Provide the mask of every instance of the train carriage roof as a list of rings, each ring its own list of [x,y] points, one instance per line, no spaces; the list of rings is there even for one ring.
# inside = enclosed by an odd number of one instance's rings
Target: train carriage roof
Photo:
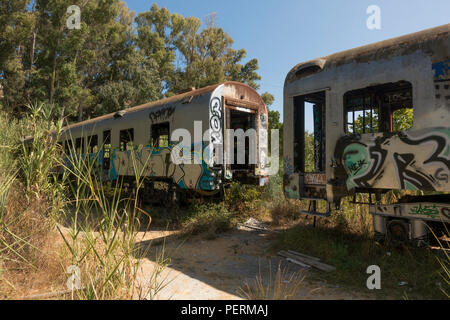
[[[429,49],[430,43],[446,39],[450,43],[450,24],[446,24],[441,26],[410,34],[355,48],[330,55],[298,64],[289,72],[286,78],[285,84],[287,84],[316,73],[320,72],[329,68],[353,62],[366,62],[379,59],[385,59],[393,56],[404,55],[415,51],[419,49]],[[446,46],[450,46],[448,42]]]
[[[122,110],[87,120],[80,122],[75,123],[70,125],[63,128],[63,130],[73,129],[79,127],[80,127],[103,120],[113,119],[119,112],[121,116],[149,108],[161,107],[169,103],[183,102],[186,98],[199,96],[208,93],[213,92],[217,88],[222,85],[227,85],[231,86],[240,87],[245,90],[257,91],[251,87],[246,84],[238,82],[232,81],[227,81],[225,82],[197,89],[190,90],[186,92],[163,99],[155,101],[150,102],[145,104]]]
[[[200,96],[204,94],[212,92],[220,86],[223,85],[233,86],[245,91],[251,91],[253,94],[258,96],[260,101],[265,105],[262,99],[258,94],[255,89],[246,84],[240,82],[232,81],[227,81],[225,82],[197,89],[189,90],[180,94],[176,95],[163,99],[155,101],[150,102],[145,104],[122,110],[87,120],[80,122],[74,123],[61,129],[64,131],[81,127],[100,121],[111,119],[114,119],[117,114],[120,113],[120,116],[146,109],[151,108],[161,107],[169,103],[180,103],[190,97]],[[26,142],[31,142],[33,139],[32,135],[21,139]]]

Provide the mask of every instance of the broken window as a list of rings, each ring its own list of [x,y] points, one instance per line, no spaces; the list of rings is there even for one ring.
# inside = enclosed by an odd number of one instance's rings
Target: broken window
[[[170,128],[169,122],[158,124],[153,124],[151,127],[151,144],[153,147],[160,148],[166,148],[169,146],[169,142]]]
[[[325,171],[325,117],[326,95],[324,91],[301,96],[294,97],[294,129],[295,133],[294,148],[294,165],[297,171],[308,173],[319,173]],[[307,123],[313,128],[312,132],[306,130]]]
[[[98,136],[96,135],[92,135],[94,136],[89,136],[87,141],[88,153],[93,154],[98,152]]]
[[[70,155],[73,151],[73,141],[71,140],[66,140],[65,143],[65,151],[66,155]]]
[[[349,134],[358,134],[384,132],[398,132],[410,129],[413,124],[413,118],[412,87],[411,83],[405,81],[401,81],[396,83],[389,83],[365,88],[348,92],[344,95],[345,125],[345,131]]]
[[[85,139],[81,137],[77,138],[76,137],[75,149],[77,154],[84,154],[85,150]]]
[[[120,151],[128,151],[133,149],[134,133],[134,129],[132,128],[124,130],[122,130],[120,132]]]
[[[103,169],[105,170],[109,170],[110,168],[111,147],[111,131],[109,130],[103,132]]]

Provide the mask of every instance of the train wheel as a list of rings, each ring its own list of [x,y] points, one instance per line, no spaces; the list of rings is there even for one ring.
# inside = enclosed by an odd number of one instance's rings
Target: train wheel
[[[408,227],[407,223],[401,220],[393,220],[388,223],[387,230],[387,239],[391,242],[395,244],[402,244],[408,242],[409,238],[409,234]]]

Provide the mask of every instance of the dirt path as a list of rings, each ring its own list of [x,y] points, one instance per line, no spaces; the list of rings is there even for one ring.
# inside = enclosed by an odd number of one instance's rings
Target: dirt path
[[[193,237],[185,241],[178,239],[173,232],[154,231],[139,235],[141,247],[147,249],[145,260],[139,275],[139,282],[143,287],[152,274],[158,256],[163,249],[166,257],[170,258],[171,263],[163,272],[159,278],[165,283],[165,287],[157,294],[156,299],[189,300],[201,300],[242,299],[239,289],[247,282],[252,283],[258,275],[262,276],[263,282],[267,282],[272,271],[272,276],[275,274],[279,263],[288,273],[301,271],[305,272],[306,278],[303,283],[298,299],[368,299],[372,297],[352,294],[339,288],[320,283],[315,283],[307,280],[308,275],[306,270],[287,262],[279,257],[270,255],[267,251],[270,244],[270,235],[242,227],[221,235],[211,241],[200,237]]]

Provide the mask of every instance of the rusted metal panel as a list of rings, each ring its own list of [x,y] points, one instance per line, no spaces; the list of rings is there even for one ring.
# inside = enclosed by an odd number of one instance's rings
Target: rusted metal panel
[[[262,107],[262,105],[254,102],[243,100],[230,98],[226,97],[225,100],[226,105],[232,106],[235,107],[243,107],[254,110],[259,111]]]

